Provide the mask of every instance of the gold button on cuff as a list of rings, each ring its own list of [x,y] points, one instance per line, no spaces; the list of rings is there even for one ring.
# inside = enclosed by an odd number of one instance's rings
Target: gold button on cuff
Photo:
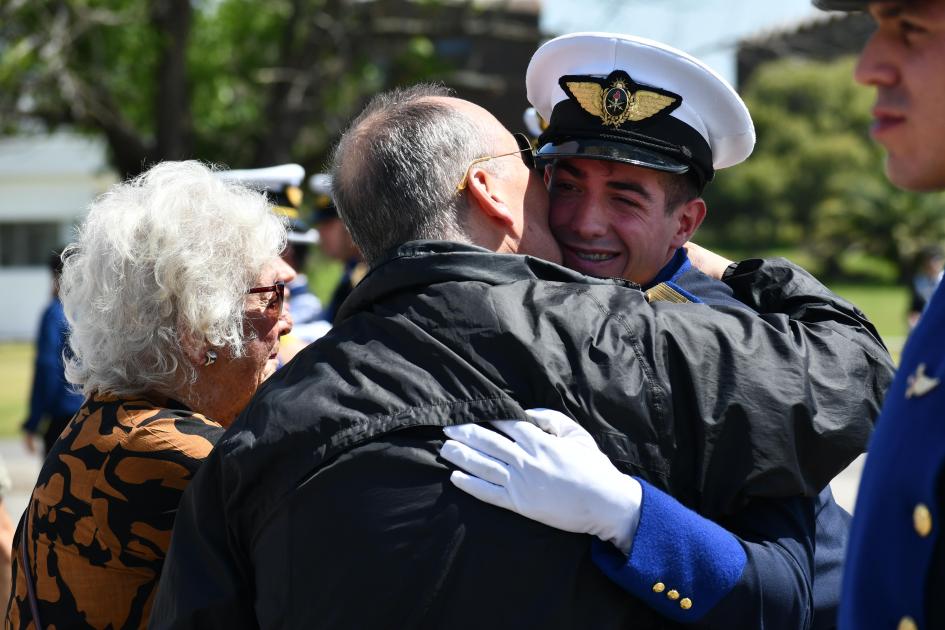
[[[692,606],[692,601],[688,598],[684,598],[679,601],[679,603],[680,607],[684,610],[689,610]]]
[[[653,592],[658,593],[662,593],[665,589],[665,585],[661,582],[658,582],[654,584],[652,588]]]
[[[918,627],[914,619],[908,616],[904,616],[900,621],[897,627],[897,630],[918,630]]]
[[[913,513],[913,523],[915,530],[920,537],[926,537],[932,532],[932,517],[929,509],[925,504],[920,503],[915,506]]]
[[[667,591],[666,595],[668,598],[674,601],[679,599],[680,595],[679,592],[674,589]]]

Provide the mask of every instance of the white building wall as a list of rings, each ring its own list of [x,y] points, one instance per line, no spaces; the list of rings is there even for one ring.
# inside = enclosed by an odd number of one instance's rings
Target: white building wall
[[[91,201],[118,179],[107,165],[105,145],[100,141],[70,133],[0,138],[0,230],[16,225],[41,222],[55,224],[58,241],[54,246],[67,244],[72,237],[73,227],[82,217]],[[29,264],[0,264],[0,294],[4,306],[0,311],[0,341],[19,340],[33,340],[40,316],[50,297],[51,281],[45,264],[35,261]],[[25,243],[27,248],[48,249],[47,243]],[[46,260],[46,251],[37,251],[38,260]]]
[[[51,291],[50,275],[45,268],[23,267],[10,269],[0,269],[0,292],[4,297],[5,306],[0,313],[0,341],[21,340],[34,340],[38,328],[40,315],[48,302]]]

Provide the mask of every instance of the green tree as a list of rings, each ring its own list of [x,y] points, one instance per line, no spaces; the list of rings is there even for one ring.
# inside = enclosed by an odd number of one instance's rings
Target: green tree
[[[421,25],[396,19],[395,1],[353,2],[347,0],[43,0],[4,0],[0,13],[0,133],[65,126],[105,136],[112,163],[122,176],[134,175],[156,161],[192,157],[232,165],[246,166],[295,161],[317,168],[343,123],[371,94],[392,84],[446,76],[450,68],[438,59],[427,35],[436,24],[438,3],[419,3]]]
[[[803,246],[821,265],[820,271],[831,276],[841,275],[847,256],[864,253],[890,261],[905,277],[916,251],[924,244],[945,240],[945,226],[940,209],[945,202],[945,195],[920,195],[903,192],[890,185],[883,174],[883,150],[868,137],[874,91],[855,84],[852,79],[854,60],[849,58],[827,63],[785,59],[765,65],[753,78],[743,93],[756,126],[757,144],[753,154],[744,165],[719,173],[717,180],[707,191],[712,215],[709,224],[717,241],[744,246]]]

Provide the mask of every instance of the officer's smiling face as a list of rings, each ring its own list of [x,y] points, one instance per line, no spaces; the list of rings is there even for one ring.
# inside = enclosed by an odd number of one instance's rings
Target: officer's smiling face
[[[855,74],[857,82],[878,88],[871,134],[887,151],[887,173],[892,182],[901,187],[913,190],[945,189],[945,114],[945,4],[942,0],[917,0],[909,3],[891,2],[870,3],[869,10],[878,26],[862,52]]]
[[[679,205],[667,214],[666,207],[665,174],[654,170],[605,160],[583,159],[562,159],[547,168],[545,176],[549,188],[550,202],[549,218],[552,231],[561,246],[565,265],[588,275],[600,277],[622,277],[640,284],[647,284],[672,257],[676,249],[686,242],[704,218],[705,207],[700,198]]]

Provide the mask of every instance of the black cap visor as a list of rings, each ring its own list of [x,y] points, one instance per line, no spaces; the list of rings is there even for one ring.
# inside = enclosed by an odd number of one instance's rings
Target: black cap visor
[[[624,142],[616,142],[595,138],[576,139],[572,138],[557,143],[549,142],[540,147],[536,153],[536,160],[540,165],[561,158],[574,158],[608,160],[676,174],[689,173],[690,165],[672,158],[662,153]]]

